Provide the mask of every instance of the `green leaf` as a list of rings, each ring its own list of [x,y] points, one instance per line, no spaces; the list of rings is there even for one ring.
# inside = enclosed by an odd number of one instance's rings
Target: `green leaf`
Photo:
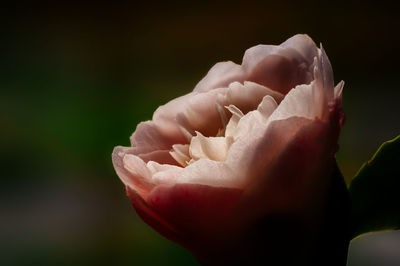
[[[355,237],[363,233],[382,230],[395,229],[400,227],[400,135],[394,139],[383,143],[373,157],[361,167],[351,183],[349,188],[351,203],[351,211],[352,237]]]

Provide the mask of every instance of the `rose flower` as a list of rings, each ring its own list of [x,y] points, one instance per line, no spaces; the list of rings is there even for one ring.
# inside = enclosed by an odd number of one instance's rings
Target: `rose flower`
[[[127,193],[136,211],[143,220],[162,235],[188,249],[204,264],[250,265],[263,261],[269,265],[339,265],[346,258],[345,233],[331,233],[327,224],[344,224],[346,208],[341,209],[331,204],[334,179],[337,172],[334,154],[338,148],[337,141],[344,117],[341,107],[343,81],[335,87],[331,65],[323,48],[318,48],[308,35],[296,35],[280,45],[258,45],[246,50],[241,66],[230,61],[217,63],[197,85],[192,92],[171,101],[156,110],[152,120],[140,123],[131,137],[131,147],[115,147],[112,156],[113,164],[118,175],[126,187]],[[340,249],[344,255],[331,255],[332,249]],[[336,262],[326,256],[340,257]],[[334,202],[346,202],[341,198]],[[331,208],[336,214],[331,215]]]

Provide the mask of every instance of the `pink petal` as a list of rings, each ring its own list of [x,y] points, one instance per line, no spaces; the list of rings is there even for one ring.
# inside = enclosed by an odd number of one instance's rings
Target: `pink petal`
[[[303,218],[318,221],[313,215],[319,214],[316,210],[320,209],[330,181],[331,172],[334,164],[334,154],[336,150],[337,136],[328,122],[316,121],[304,124],[275,154],[274,159],[246,189],[241,200],[236,209],[237,214],[241,214],[242,222],[246,224],[250,221],[265,217],[268,213],[285,212],[289,212],[301,214]],[[275,121],[280,128],[283,121]]]
[[[269,45],[258,45],[247,50],[244,55],[242,65],[237,65],[231,62],[225,62],[219,63],[212,67],[208,73],[197,85],[194,91],[199,92],[209,91],[219,87],[226,87],[232,82],[236,81],[241,82],[248,81],[252,81],[260,84],[282,93],[286,93],[297,85],[309,83],[312,79],[312,68],[313,59],[317,54],[317,48],[311,38],[306,35],[295,35],[280,45],[279,46]]]
[[[235,177],[235,172],[233,172],[229,165],[225,162],[214,161],[206,158],[201,158],[185,167],[180,175],[176,177],[175,182],[178,183],[199,184],[213,186],[217,187],[240,188],[237,181]]]
[[[226,87],[232,82],[242,80],[243,72],[241,66],[229,61],[226,62],[220,62],[216,64],[212,67],[204,78],[198,83],[194,89],[194,91],[199,92],[205,92],[217,88],[222,87]]]
[[[165,128],[161,127],[166,125],[164,124],[166,123],[158,125],[153,121],[140,122],[131,137],[131,142],[132,146],[141,149],[141,153],[146,153],[151,152],[157,150],[163,150],[170,149],[171,146],[176,143],[185,142],[186,140],[182,133],[177,129],[172,129],[168,134],[166,129],[170,129],[171,126],[167,126]]]
[[[242,190],[225,188],[220,188],[195,184],[178,184],[169,186],[162,185],[157,187],[148,195],[147,202],[150,207],[161,217],[179,231],[184,233],[184,237],[178,241],[183,245],[190,248],[201,243],[210,245],[212,240],[218,239],[229,228],[230,220],[230,212],[233,205],[237,202],[241,195]]]
[[[171,148],[172,144],[186,144],[189,139],[182,140],[184,135],[193,135],[196,130],[207,136],[215,136],[219,130],[224,126],[218,105],[223,106],[233,104],[246,112],[255,109],[265,95],[270,95],[275,98],[278,102],[283,99],[283,95],[258,84],[247,82],[243,85],[236,82],[224,88],[220,88],[204,93],[192,93],[174,100],[160,107],[155,111],[153,124],[146,124],[142,126],[144,130],[152,130],[151,134],[145,131],[141,131],[132,135],[137,139],[136,144],[140,140],[140,145],[146,145],[146,141],[154,144],[147,144],[153,147],[160,147],[159,149]],[[184,128],[186,133],[182,133]]]
[[[322,108],[329,109],[328,104],[321,99],[316,98],[314,94],[320,93],[321,96],[323,88],[318,88],[313,81],[311,84],[307,84],[299,85],[288,93],[285,98],[270,117],[271,120],[281,120],[296,116],[305,118],[313,120],[317,117],[322,119]]]
[[[226,163],[234,174],[229,182],[236,185],[234,187],[244,188],[258,178],[269,166],[279,153],[279,151],[285,147],[290,139],[294,136],[301,127],[311,122],[311,120],[298,117],[290,117],[289,119],[273,121],[265,125],[255,125],[252,130],[253,133],[251,137],[241,137],[232,144]]]
[[[313,61],[313,59],[317,54],[317,48],[314,42],[308,35],[304,34],[298,34],[293,36],[284,42],[279,46],[281,46],[285,48],[290,48],[294,49],[306,60],[308,65],[312,65]]]
[[[147,153],[143,153],[138,155],[143,161],[147,163],[147,162],[152,161],[162,164],[178,165],[177,161],[171,156],[170,151],[171,150],[157,150]]]
[[[260,54],[261,54],[259,58],[263,58],[263,60],[251,61],[248,65],[244,65],[246,73],[245,79],[263,85],[281,93],[286,94],[291,89],[300,84],[308,84],[313,79],[309,67],[306,62],[306,61],[296,50],[288,48],[288,49],[280,51],[275,54],[268,55],[263,57],[264,49],[269,49],[262,45],[250,48],[250,52],[253,53],[252,58],[256,58]]]
[[[272,90],[262,85],[253,82],[245,81],[243,84],[236,82],[229,84],[229,89],[220,93],[218,101],[225,106],[228,105],[234,105],[238,108],[244,113],[251,111],[257,108],[257,107],[262,100],[264,96],[269,95],[274,98],[277,103],[279,103],[284,99],[284,95],[278,92]]]
[[[142,218],[142,220],[163,236],[172,241],[178,242],[178,239],[180,239],[180,233],[171,225],[162,218],[156,213],[151,208],[141,196],[135,191],[128,187],[126,187],[126,191],[127,195],[130,199],[133,206],[138,215]]]
[[[137,156],[132,154],[132,148],[127,148],[118,146],[113,149],[112,158],[113,164],[117,174],[120,178],[123,183],[131,189],[136,191],[140,196],[145,197],[149,191],[153,188],[153,184],[151,182],[151,173],[147,169],[146,164]],[[124,158],[129,155],[128,160]]]

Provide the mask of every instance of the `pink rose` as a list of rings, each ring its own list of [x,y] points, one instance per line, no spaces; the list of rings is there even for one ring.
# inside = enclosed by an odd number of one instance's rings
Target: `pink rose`
[[[140,123],[131,137],[132,147],[115,147],[112,157],[116,172],[124,184],[134,207],[143,220],[161,234],[187,248],[205,263],[241,263],[265,257],[278,257],[289,264],[293,260],[298,265],[314,256],[310,250],[318,250],[317,242],[320,236],[329,192],[331,188],[339,132],[344,120],[341,104],[343,81],[335,87],[331,65],[323,48],[318,49],[312,39],[306,35],[296,35],[279,45],[259,45],[246,50],[242,64],[238,65],[230,61],[217,63],[189,94],[177,98],[158,108],[153,115],[153,120]]]

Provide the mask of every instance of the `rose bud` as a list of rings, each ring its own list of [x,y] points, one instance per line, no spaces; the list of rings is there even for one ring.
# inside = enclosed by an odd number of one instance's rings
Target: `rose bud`
[[[241,66],[229,61],[217,63],[190,93],[170,101],[156,110],[152,120],[140,123],[131,137],[131,147],[115,147],[112,157],[114,166],[138,215],[149,225],[162,235],[188,249],[204,264],[217,265],[252,265],[261,263],[268,265],[345,265],[348,239],[346,234],[347,218],[346,190],[336,164],[334,155],[338,148],[337,141],[344,118],[341,104],[343,81],[335,87],[331,65],[323,48],[318,48],[308,35],[296,35],[279,45],[258,45],[246,50]]]

